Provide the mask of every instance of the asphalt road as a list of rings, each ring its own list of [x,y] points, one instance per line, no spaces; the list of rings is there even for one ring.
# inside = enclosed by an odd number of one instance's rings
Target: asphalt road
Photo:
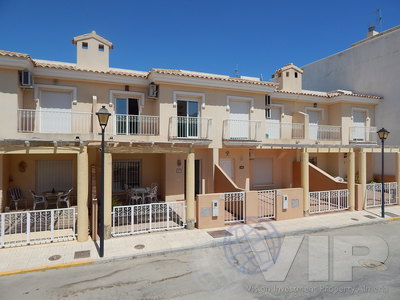
[[[264,266],[254,253],[263,243],[250,246],[247,242],[215,248],[201,249],[177,253],[78,267],[8,276],[0,278],[0,299],[7,299],[336,299],[340,298],[351,299],[400,299],[400,245],[399,241],[400,221],[383,224],[360,226],[305,235],[284,281],[265,281],[268,277],[281,273],[282,269],[271,269],[274,263]],[[374,240],[369,236],[377,236],[385,240],[373,250],[362,247],[352,248],[352,255],[361,255],[354,261],[365,263],[362,256],[372,254],[385,257],[385,248],[389,252],[383,264],[369,264],[353,268],[352,281],[335,281],[333,250],[329,252],[329,268],[324,266],[324,251],[326,244],[333,249],[335,245],[343,246],[341,238],[349,236],[351,241],[366,240]],[[268,247],[276,265],[280,256],[285,257],[283,249],[277,257],[274,248],[284,246],[284,239],[274,239],[268,240]],[[322,271],[313,274],[319,281],[309,281],[309,263]],[[345,263],[336,268],[339,277],[345,273],[346,265],[345,259],[336,257],[339,263]],[[313,249],[317,249],[317,254],[308,254],[312,239]],[[296,248],[295,243],[291,243],[286,253]],[[330,276],[324,282],[319,279],[327,274]],[[299,240],[302,236],[296,236],[292,241]],[[287,263],[290,258],[282,260]]]

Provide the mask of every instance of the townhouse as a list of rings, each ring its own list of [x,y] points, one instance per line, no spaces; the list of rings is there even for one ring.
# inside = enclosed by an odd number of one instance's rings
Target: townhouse
[[[2,246],[13,243],[12,235],[20,234],[21,244],[31,243],[35,240],[50,240],[45,234],[49,227],[30,228],[41,220],[52,228],[51,242],[56,230],[60,238],[74,238],[76,232],[78,241],[85,241],[96,226],[96,201],[100,180],[100,128],[96,114],[103,105],[111,114],[105,134],[105,237],[174,228],[215,227],[230,223],[245,222],[252,217],[260,220],[299,217],[314,213],[348,209],[362,209],[367,192],[367,180],[373,177],[371,153],[380,151],[376,141],[375,106],[385,100],[380,96],[360,94],[345,90],[324,92],[302,89],[302,70],[291,63],[276,71],[272,82],[250,77],[236,77],[180,70],[156,69],[146,72],[113,68],[109,66],[109,56],[114,44],[92,31],[71,40],[78,50],[76,64],[35,59],[26,54],[0,50],[0,98],[2,104],[0,138],[0,197]],[[50,203],[51,198],[72,188],[70,208],[42,207],[38,210],[31,210],[36,199],[31,192]],[[15,204],[9,193],[18,189],[26,202],[21,213],[14,212]],[[155,199],[146,203],[144,192],[148,186],[157,186]],[[139,204],[132,205],[129,189],[142,189]],[[389,152],[398,153],[398,148],[387,148]],[[397,195],[397,185],[389,191]]]

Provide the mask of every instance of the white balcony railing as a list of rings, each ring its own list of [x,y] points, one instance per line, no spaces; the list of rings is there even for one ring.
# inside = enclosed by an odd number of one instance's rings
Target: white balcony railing
[[[259,138],[260,133],[261,121],[239,120],[223,120],[223,140],[239,140],[256,141],[260,141],[260,136]]]
[[[304,139],[304,124],[298,123],[280,123],[280,138],[283,139]]]
[[[354,127],[350,127],[350,131],[349,138],[350,142],[374,143],[377,143],[377,129],[378,128],[374,127],[352,126]]]
[[[291,123],[273,122],[267,121],[266,124],[266,132],[265,137],[268,139],[303,139],[304,137],[304,124],[298,123]]]
[[[18,132],[50,133],[66,133],[77,134],[92,133],[92,113],[82,112],[78,112],[51,110],[39,110],[19,109],[17,112],[17,128]]]
[[[317,139],[318,140],[337,141],[341,141],[341,126],[320,125],[319,125],[318,124]]]
[[[146,135],[150,136],[159,135],[159,116],[135,115],[116,114],[111,117],[114,126],[114,130],[115,134],[120,135]]]
[[[212,120],[208,118],[188,117],[175,116],[170,118],[169,129],[169,138],[174,139],[201,139],[210,140],[210,132],[211,128]]]

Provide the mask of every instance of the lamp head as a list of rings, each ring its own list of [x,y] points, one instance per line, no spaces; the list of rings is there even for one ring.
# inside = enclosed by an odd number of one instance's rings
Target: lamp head
[[[377,133],[379,138],[382,140],[386,140],[390,132],[385,129],[386,128],[381,128]]]
[[[104,130],[107,125],[108,121],[111,114],[106,108],[105,106],[101,106],[103,107],[95,114],[98,116],[98,120],[101,127]]]

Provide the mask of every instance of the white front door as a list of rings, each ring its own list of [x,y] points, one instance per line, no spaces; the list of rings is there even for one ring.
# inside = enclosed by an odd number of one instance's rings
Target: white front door
[[[72,111],[72,92],[41,91],[40,98],[40,128],[41,132],[46,133],[71,133],[72,117],[71,113]]]
[[[249,102],[231,101],[230,104],[230,138],[235,139],[249,139]]]
[[[366,113],[365,111],[353,111],[353,140],[356,141],[365,141]]]
[[[320,120],[320,115],[321,115],[319,111],[308,111],[309,119],[309,139],[316,140],[318,139],[318,127]]]
[[[222,169],[227,175],[227,176],[233,180],[233,160],[231,159],[220,159],[219,164]]]
[[[279,139],[280,137],[280,125],[281,113],[281,109],[279,108],[271,108],[271,118],[266,120],[266,132],[268,136],[268,138],[275,139]]]

